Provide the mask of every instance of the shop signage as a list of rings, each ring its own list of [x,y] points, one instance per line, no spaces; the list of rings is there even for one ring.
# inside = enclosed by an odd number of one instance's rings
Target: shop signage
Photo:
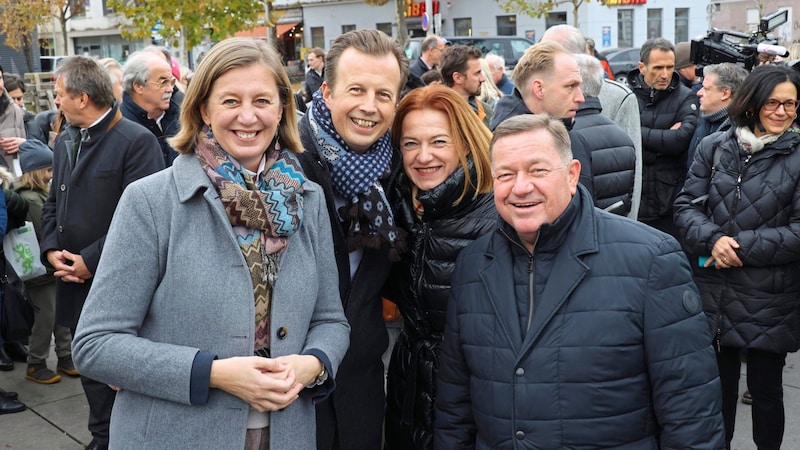
[[[405,17],[419,17],[423,16],[426,12],[426,5],[424,1],[420,2],[413,2],[410,0],[406,0]],[[438,14],[440,4],[438,0],[432,1],[433,15]]]

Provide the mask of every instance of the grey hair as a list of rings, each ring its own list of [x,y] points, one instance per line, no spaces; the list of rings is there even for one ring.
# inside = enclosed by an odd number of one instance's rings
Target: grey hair
[[[110,58],[103,58],[98,61],[100,64],[108,70],[111,75],[111,70],[118,70],[122,73],[122,66],[116,59],[108,57]],[[117,81],[121,83],[122,81],[121,79],[117,80],[112,79],[112,83]]]
[[[494,134],[490,144],[490,151],[492,154],[497,141],[502,138],[542,129],[547,131],[553,139],[555,150],[564,164],[568,164],[573,160],[573,156],[571,148],[571,143],[568,132],[563,122],[546,114],[522,114],[508,119],[500,123],[494,131]]]
[[[148,79],[153,59],[159,59],[164,62],[163,54],[151,51],[141,50],[131,54],[123,68],[123,89],[128,95],[132,95],[135,85],[145,85]]]
[[[726,88],[730,90],[731,94],[735,94],[746,78],[750,74],[742,67],[733,63],[721,63],[703,67],[703,74],[705,78],[712,74],[718,76],[715,85],[719,88]]]
[[[64,59],[62,64],[55,71],[55,78],[61,78],[65,90],[71,97],[85,92],[93,104],[98,108],[110,107],[115,101],[112,85],[111,78],[108,72],[96,59],[85,56],[75,55]]]
[[[594,57],[587,54],[574,54],[573,56],[579,67],[582,80],[581,89],[584,96],[594,97],[598,96],[603,85],[604,71],[599,61]]]
[[[490,53],[486,54],[484,58],[489,65],[495,67],[505,68],[505,62],[504,58],[500,55],[491,51]]]
[[[541,42],[552,41],[557,42],[569,52],[577,54],[586,54],[586,41],[580,30],[572,26],[564,24],[560,24],[551,27],[546,30],[541,39]]]
[[[661,37],[657,38],[652,38],[645,41],[640,50],[640,61],[646,65],[649,63],[649,57],[652,50],[660,50],[666,52],[671,52],[675,55],[675,48],[672,42],[665,38]]]

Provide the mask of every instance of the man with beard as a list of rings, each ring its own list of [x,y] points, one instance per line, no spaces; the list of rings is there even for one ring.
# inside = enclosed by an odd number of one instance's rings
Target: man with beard
[[[468,101],[470,105],[484,123],[488,127],[494,113],[491,107],[477,97],[481,92],[481,85],[485,81],[480,62],[483,53],[475,46],[455,45],[445,49],[442,56],[441,71],[445,85],[452,88]]]

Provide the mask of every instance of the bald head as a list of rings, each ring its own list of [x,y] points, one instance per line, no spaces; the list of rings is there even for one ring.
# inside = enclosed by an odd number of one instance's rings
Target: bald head
[[[570,53],[581,54],[587,53],[585,39],[582,34],[577,28],[567,25],[562,24],[553,26],[547,29],[541,38],[541,42],[555,42],[559,44]]]

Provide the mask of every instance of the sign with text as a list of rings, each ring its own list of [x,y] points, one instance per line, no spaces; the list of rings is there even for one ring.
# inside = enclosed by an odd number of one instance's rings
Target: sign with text
[[[635,5],[646,4],[648,0],[607,0],[606,2],[606,6],[622,6]]]
[[[426,5],[424,1],[420,2],[413,2],[410,0],[406,0],[405,17],[422,17],[426,12]],[[432,0],[433,15],[439,14],[440,2],[437,0]]]

